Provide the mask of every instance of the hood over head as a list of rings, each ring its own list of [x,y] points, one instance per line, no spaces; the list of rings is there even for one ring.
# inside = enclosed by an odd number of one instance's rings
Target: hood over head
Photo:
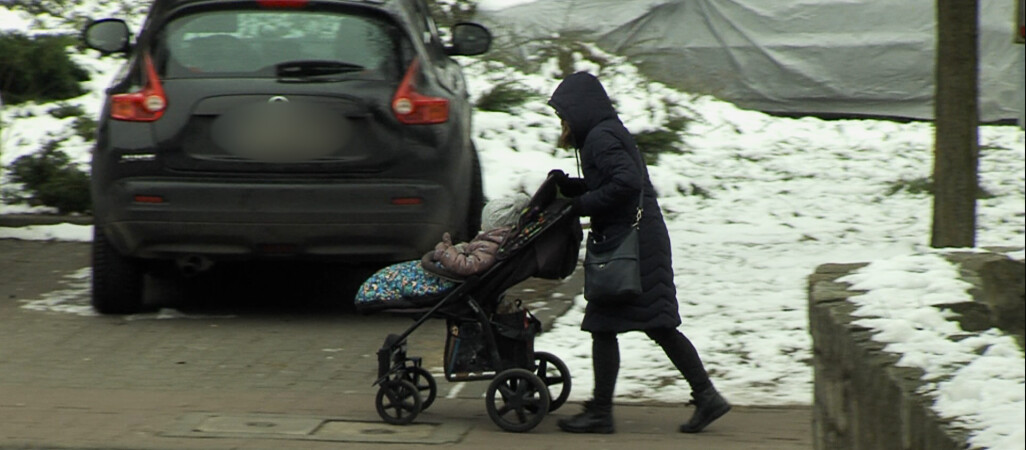
[[[577,72],[567,77],[557,86],[548,103],[569,126],[574,138],[575,146],[580,147],[593,127],[599,123],[610,118],[616,118],[616,113],[611,101],[601,83],[595,76],[585,72]]]

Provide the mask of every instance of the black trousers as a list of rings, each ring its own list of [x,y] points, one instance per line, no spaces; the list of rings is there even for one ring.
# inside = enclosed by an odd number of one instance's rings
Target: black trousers
[[[711,383],[696,349],[688,338],[676,328],[645,330],[646,335],[660,346],[673,364],[679,370],[694,392],[699,392],[711,386]],[[616,333],[605,333],[597,332],[592,334],[593,366],[595,384],[593,394],[593,400],[597,406],[611,405],[620,363],[619,347]]]

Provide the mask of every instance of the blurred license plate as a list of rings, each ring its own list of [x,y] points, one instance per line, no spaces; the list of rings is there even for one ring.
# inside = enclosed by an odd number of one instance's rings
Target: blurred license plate
[[[329,156],[338,152],[349,138],[350,128],[348,119],[326,108],[292,103],[271,103],[252,107],[235,109],[224,114],[214,121],[212,132],[214,141],[228,152],[239,157],[266,162],[300,162]]]

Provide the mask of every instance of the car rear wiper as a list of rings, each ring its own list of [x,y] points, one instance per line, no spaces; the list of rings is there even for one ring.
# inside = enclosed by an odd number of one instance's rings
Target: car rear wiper
[[[332,81],[338,78],[331,76],[352,72],[364,70],[366,68],[360,65],[338,61],[316,60],[302,60],[280,63],[275,66],[277,77],[283,81]],[[330,77],[326,79],[323,77]]]

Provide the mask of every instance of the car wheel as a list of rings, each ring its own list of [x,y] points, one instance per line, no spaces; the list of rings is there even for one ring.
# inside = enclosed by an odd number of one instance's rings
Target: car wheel
[[[94,233],[92,247],[92,307],[101,314],[128,314],[140,312],[143,308],[143,282],[144,272],[139,261],[121,255],[109,242],[99,226],[94,226]]]
[[[471,191],[466,224],[466,241],[475,237],[481,226],[482,216],[482,212],[485,202],[481,169],[480,163],[477,155],[476,146],[472,150],[472,176]]]

